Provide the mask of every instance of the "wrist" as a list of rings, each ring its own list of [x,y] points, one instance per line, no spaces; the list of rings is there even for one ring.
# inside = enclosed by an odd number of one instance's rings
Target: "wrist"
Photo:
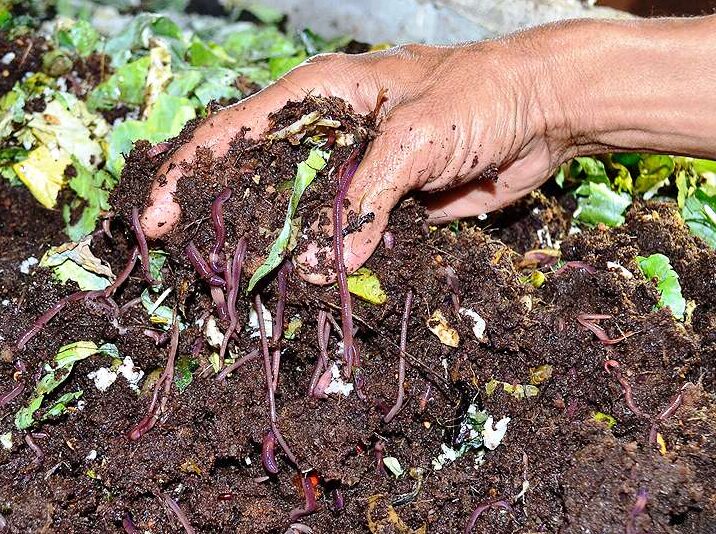
[[[553,137],[557,146],[564,147],[563,159],[577,155],[613,151],[655,151],[713,157],[716,152],[716,119],[710,110],[716,109],[716,73],[711,59],[716,52],[716,16],[693,19],[670,19],[623,21],[575,21],[545,29],[542,42],[544,56],[550,67],[551,91],[545,91],[541,104],[546,120],[546,135]]]

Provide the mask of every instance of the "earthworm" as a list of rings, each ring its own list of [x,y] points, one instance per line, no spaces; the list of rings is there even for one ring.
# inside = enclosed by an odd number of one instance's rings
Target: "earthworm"
[[[316,395],[316,387],[322,377],[322,373],[329,367],[327,349],[331,326],[327,319],[327,312],[324,310],[319,310],[317,324],[317,330],[319,350],[319,355],[309,384],[308,393],[309,397],[323,397],[320,395]],[[328,381],[323,387],[323,391],[330,381],[330,372]]]
[[[140,530],[138,529],[133,520],[131,515],[128,511],[124,516],[122,522],[123,529],[125,530],[126,534],[141,534]]]
[[[220,257],[224,247],[226,235],[226,228],[223,213],[223,205],[230,197],[232,193],[231,188],[227,187],[214,199],[211,208],[211,216],[215,233],[215,242],[209,254],[209,264],[215,273],[220,274],[224,272],[224,259]]]
[[[395,417],[402,407],[404,398],[404,387],[405,377],[406,357],[405,359],[407,340],[407,331],[413,299],[413,291],[409,290],[406,295],[404,310],[401,326],[400,347],[398,389],[397,398],[394,405],[384,417],[384,422],[389,423]]]
[[[302,486],[305,498],[305,504],[304,508],[297,508],[292,510],[290,514],[290,519],[292,522],[315,512],[317,507],[316,504],[316,500],[315,491],[311,480],[309,476],[302,478]]]
[[[107,298],[114,293],[129,277],[134,267],[139,254],[139,247],[134,247],[130,253],[130,256],[125,266],[118,276],[114,279],[116,280],[104,290],[104,294]]]
[[[0,408],[11,402],[18,396],[21,394],[25,386],[24,382],[19,382],[14,388],[4,395],[0,396]]]
[[[656,443],[657,439],[658,423],[667,419],[673,415],[681,405],[683,396],[680,392],[671,403],[658,415],[651,428],[649,438],[650,444]]]
[[[35,459],[33,461],[33,466],[38,467],[42,465],[45,456],[43,451],[39,445],[35,442],[30,433],[26,433],[24,437],[25,442],[35,455]]]
[[[210,286],[222,288],[226,286],[226,281],[214,272],[198,250],[192,240],[186,245],[185,252],[190,262],[200,277],[202,279],[207,282]]]
[[[272,332],[273,354],[272,367],[273,379],[272,386],[274,391],[277,390],[281,353],[281,348],[280,344],[283,331],[284,319],[287,296],[287,279],[293,268],[291,261],[285,261],[277,275],[278,296],[273,328]]]
[[[275,455],[276,438],[273,432],[270,429],[263,438],[261,456],[262,463],[266,471],[272,474],[277,474],[279,470]]]
[[[223,381],[230,374],[235,371],[240,367],[249,362],[259,358],[260,357],[260,353],[259,349],[255,349],[249,353],[232,364],[224,368],[221,372],[216,375],[215,380],[218,381]]]
[[[333,206],[334,228],[333,242],[335,266],[341,304],[341,313],[344,350],[344,358],[346,365],[344,372],[347,378],[351,378],[353,365],[358,366],[360,362],[358,351],[354,344],[353,331],[352,302],[347,283],[347,272],[344,259],[344,248],[342,232],[343,210],[347,192],[359,164],[359,154],[363,145],[358,145],[353,150],[346,161],[342,164],[338,171],[338,187]]]
[[[23,350],[28,342],[44,328],[51,319],[55,317],[68,303],[82,300],[88,298],[95,298],[104,294],[104,290],[93,290],[89,291],[79,291],[71,294],[61,299],[54,305],[39,317],[35,321],[23,334],[16,343],[16,347],[20,350]]]
[[[219,361],[223,364],[224,359],[230,338],[236,330],[238,323],[238,314],[236,308],[236,302],[239,290],[241,276],[246,250],[246,240],[242,237],[238,242],[230,263],[226,267],[227,280],[229,287],[226,304],[226,309],[230,322],[221,344],[219,356]]]
[[[385,249],[387,250],[391,250],[394,248],[395,244],[395,237],[393,233],[389,231],[386,231],[383,235],[383,244]]]
[[[606,333],[604,329],[597,325],[594,321],[613,318],[611,315],[595,314],[579,314],[577,317],[577,321],[584,327],[591,331],[599,340],[604,345],[611,345],[616,344],[624,340],[633,335],[636,332],[629,332],[617,338],[611,339]]]
[[[299,466],[297,460],[288,445],[283,438],[278,427],[278,418],[276,410],[272,376],[271,360],[263,315],[263,307],[260,296],[257,292],[254,298],[254,305],[256,312],[258,321],[263,357],[265,378],[268,392],[269,410],[271,429],[277,441],[293,465]]]
[[[625,527],[625,534],[638,534],[636,523],[638,516],[644,513],[647,504],[648,496],[647,490],[641,487],[636,494],[636,499],[628,518]]]
[[[615,369],[613,373],[615,377],[620,384],[624,395],[625,402],[630,410],[639,417],[644,416],[643,412],[639,409],[634,400],[631,386],[627,380],[622,375],[619,369],[619,363],[614,360],[607,360],[604,364],[605,368],[609,374],[612,374],[611,368]]]
[[[166,152],[171,148],[172,144],[171,142],[160,142],[146,151],[146,156],[151,159]]]
[[[167,363],[163,373],[157,381],[155,385],[152,399],[146,415],[129,433],[128,436],[131,441],[135,441],[141,438],[147,431],[151,430],[158,420],[166,405],[173,380],[176,356],[178,348],[179,334],[179,327],[175,318],[172,328],[172,336],[168,354]],[[161,388],[163,388],[162,398],[158,406],[159,393]]]
[[[138,208],[135,206],[132,210],[132,226],[139,249],[142,268],[145,280],[151,285],[156,285],[159,283],[152,277],[149,266],[149,254],[147,241],[139,219]]]
[[[514,516],[514,509],[506,500],[502,499],[490,500],[479,504],[472,513],[465,529],[465,534],[469,534],[473,529],[479,516],[488,509],[495,508],[501,508],[507,511]]]
[[[194,534],[195,531],[186,515],[183,511],[179,506],[177,502],[168,495],[164,493],[160,493],[166,508],[174,514],[184,529],[187,534]]]

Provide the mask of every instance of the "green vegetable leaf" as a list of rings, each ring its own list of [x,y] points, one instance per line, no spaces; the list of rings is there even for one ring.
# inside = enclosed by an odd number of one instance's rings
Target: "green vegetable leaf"
[[[712,196],[708,195],[701,189],[697,189],[694,194],[685,200],[682,211],[682,216],[692,233],[702,239],[712,248],[716,249],[716,195]]]
[[[247,291],[250,292],[260,280],[280,264],[285,254],[289,250],[293,224],[293,218],[303,193],[316,177],[318,171],[324,168],[331,153],[313,147],[308,158],[298,164],[293,189],[282,230],[272,245],[265,261],[254,273],[249,282]]]
[[[591,182],[610,184],[609,178],[606,172],[604,164],[600,161],[594,158],[588,157],[578,157],[574,159],[571,173],[573,177],[584,173],[584,179]]]
[[[67,393],[61,396],[44,414],[43,419],[44,420],[56,418],[62,415],[67,411],[69,403],[78,399],[83,395],[83,391],[79,389],[79,391]]]
[[[41,406],[46,396],[53,392],[57,387],[65,381],[70,374],[75,363],[100,352],[95,343],[88,341],[78,341],[61,347],[55,357],[55,367],[45,366],[46,374],[40,379],[35,388],[34,393],[28,404],[17,412],[15,418],[15,425],[20,430],[24,430],[30,427],[35,423],[34,414]],[[68,402],[79,397],[83,393],[79,392],[62,395],[50,409],[46,416],[55,416],[64,413]]]
[[[189,386],[193,380],[193,372],[197,369],[199,365],[196,359],[189,357],[184,357],[177,360],[175,380],[174,378],[176,386],[180,393],[184,391]]]
[[[631,197],[626,193],[619,193],[612,191],[606,183],[598,182],[585,182],[574,192],[577,196],[578,207],[574,214],[575,218],[589,225],[594,225],[601,223],[611,227],[623,224],[625,219],[623,215],[626,209],[631,203]]]
[[[593,420],[596,422],[605,424],[609,429],[613,428],[617,423],[616,419],[612,416],[608,414],[601,412],[595,412],[592,416]]]
[[[668,258],[662,254],[653,254],[648,257],[637,256],[636,261],[645,277],[656,282],[660,297],[657,308],[669,307],[674,317],[681,320],[683,319],[686,306],[686,302],[682,295],[678,275],[673,269]]]
[[[94,89],[87,100],[87,105],[90,110],[103,110],[112,108],[119,103],[138,106],[144,103],[145,87],[150,66],[150,57],[146,56],[119,67],[114,74]]]
[[[162,275],[161,271],[169,254],[163,250],[155,249],[149,251],[149,267],[150,273],[154,280],[161,282],[162,280]],[[159,291],[159,285],[155,286],[151,286],[155,291]]]
[[[360,298],[372,304],[380,305],[385,303],[387,299],[385,292],[381,289],[380,281],[376,275],[369,268],[362,267],[352,274],[347,278],[348,288],[349,291]]]
[[[90,23],[84,20],[71,21],[67,19],[63,19],[61,23],[58,25],[57,38],[60,45],[74,50],[81,56],[87,56],[94,52],[100,39],[99,34]]]
[[[194,118],[196,114],[193,104],[186,98],[176,97],[163,93],[159,97],[146,121],[128,120],[115,127],[109,137],[107,169],[115,176],[119,176],[124,165],[124,155],[130,152],[134,142],[141,139],[147,140],[154,144],[178,135],[187,121]]]
[[[634,188],[637,193],[643,193],[644,199],[652,198],[660,188],[668,184],[669,178],[674,170],[674,161],[671,156],[661,155],[646,155],[638,162],[639,172]]]

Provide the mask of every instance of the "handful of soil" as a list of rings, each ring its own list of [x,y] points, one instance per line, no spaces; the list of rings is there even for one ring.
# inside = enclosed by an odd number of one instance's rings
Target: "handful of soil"
[[[181,219],[166,239],[167,250],[175,257],[184,256],[188,245],[216,265],[211,274],[222,276],[223,251],[233,251],[242,237],[247,241],[244,268],[246,284],[259,267],[265,264],[273,245],[277,243],[270,269],[264,269],[265,276],[292,252],[301,253],[312,240],[323,246],[329,245],[328,237],[313,226],[324,208],[331,205],[338,191],[338,171],[349,161],[359,162],[368,143],[375,135],[375,114],[364,116],[356,114],[350,105],[339,98],[308,96],[303,101],[289,103],[269,116],[269,129],[257,140],[247,138],[244,131],[232,141],[229,152],[218,158],[208,148],[198,148],[192,165],[185,165],[183,177],[179,179],[175,199],[181,208]],[[128,219],[135,204],[145,205],[156,170],[184,142],[190,138],[195,121],[162,154],[162,158],[152,158],[152,149],[148,143],[139,142],[130,155],[121,181],[113,196],[113,206]],[[357,227],[357,215],[352,209],[348,214],[349,228]],[[334,267],[324,261],[318,268],[323,272]],[[325,216],[318,225],[328,224]]]

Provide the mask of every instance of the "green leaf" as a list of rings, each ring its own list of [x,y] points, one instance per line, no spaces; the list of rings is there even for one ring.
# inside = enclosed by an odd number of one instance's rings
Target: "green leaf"
[[[361,267],[354,273],[348,276],[347,281],[349,291],[358,297],[372,304],[380,305],[385,303],[387,299],[386,293],[382,290],[380,282],[376,274],[367,268]]]
[[[163,250],[155,249],[149,251],[149,267],[150,273],[154,280],[161,282],[162,280],[162,274],[161,272],[169,254]],[[159,290],[159,286],[151,286],[157,290]]]
[[[69,403],[78,399],[83,395],[83,391],[79,389],[79,391],[67,393],[61,396],[44,414],[43,419],[44,420],[56,418],[64,414],[67,410]]]
[[[17,411],[15,418],[15,425],[18,430],[24,430],[32,426],[34,423],[33,415],[40,407],[44,397],[42,396],[34,396],[28,404],[28,405]]]
[[[607,184],[600,182],[584,182],[576,191],[578,207],[574,214],[575,218],[589,225],[595,225],[601,223],[611,227],[618,226],[624,223],[625,219],[623,215],[626,209],[631,203],[631,197],[626,193],[618,193],[611,190]]]
[[[682,216],[692,233],[702,239],[712,248],[716,249],[716,196],[707,195],[702,189],[697,189],[694,194],[686,199],[682,211]]]
[[[196,359],[189,357],[184,357],[177,360],[175,380],[174,378],[176,386],[180,393],[184,391],[189,386],[193,380],[193,372],[197,369],[199,365]]]
[[[187,59],[192,66],[205,67],[212,67],[229,65],[235,62],[221,46],[214,43],[202,41],[200,38],[195,37],[187,49]]]
[[[617,423],[616,419],[612,416],[608,414],[601,412],[594,412],[592,416],[593,420],[596,422],[605,424],[609,429],[613,428]]]
[[[653,254],[648,257],[637,256],[636,260],[640,269],[645,277],[656,282],[660,297],[657,308],[669,307],[674,317],[681,320],[683,319],[686,306],[686,302],[682,295],[678,275],[673,269],[668,258],[662,254]]]
[[[108,157],[106,168],[115,176],[119,176],[124,165],[124,155],[130,152],[135,141],[142,139],[157,143],[178,135],[186,122],[196,116],[194,106],[188,99],[174,96],[163,93],[159,97],[146,121],[128,120],[116,126],[109,136]]]
[[[96,290],[105,289],[115,279],[110,266],[103,262],[93,254],[90,248],[91,239],[87,238],[77,243],[66,243],[57,247],[51,247],[43,256],[40,261],[39,266],[52,269],[53,276],[63,284],[70,280],[78,284],[80,290]]]
[[[578,157],[574,159],[572,174],[573,176],[584,175],[584,179],[590,182],[603,183],[609,185],[610,181],[605,169],[604,164],[600,161],[594,158],[588,157]]]
[[[74,50],[81,56],[87,56],[94,52],[100,39],[99,34],[90,23],[84,20],[78,20],[73,22],[69,21],[70,26],[60,23],[56,36],[60,45]]]
[[[94,89],[87,100],[87,105],[90,110],[99,110],[111,109],[118,104],[133,105],[138,106],[144,103],[146,81],[150,66],[150,57],[146,56],[121,66],[117,69],[114,74]]]
[[[34,394],[27,405],[17,412],[15,418],[15,425],[20,430],[27,429],[35,423],[34,414],[41,406],[46,396],[53,392],[57,387],[65,381],[70,374],[75,363],[96,354],[99,350],[94,342],[86,341],[78,341],[61,347],[55,357],[55,367],[45,366],[46,374],[40,379],[35,387]],[[81,391],[64,395],[49,409],[58,415],[64,412],[66,405],[72,395],[82,395]]]
[[[288,57],[271,58],[269,61],[269,69],[271,78],[274,80],[279,78],[295,67],[302,63],[306,60],[307,56],[305,52],[301,51],[294,56]]]
[[[260,280],[279,265],[288,249],[291,235],[293,218],[303,193],[316,177],[318,171],[323,170],[331,153],[313,147],[307,159],[298,164],[293,189],[282,230],[270,248],[267,258],[254,273],[249,282],[247,292],[251,291]]]
[[[671,156],[661,155],[646,155],[638,162],[639,172],[634,188],[637,193],[643,194],[644,199],[652,198],[660,188],[668,184],[669,178],[674,170],[674,161]]]

